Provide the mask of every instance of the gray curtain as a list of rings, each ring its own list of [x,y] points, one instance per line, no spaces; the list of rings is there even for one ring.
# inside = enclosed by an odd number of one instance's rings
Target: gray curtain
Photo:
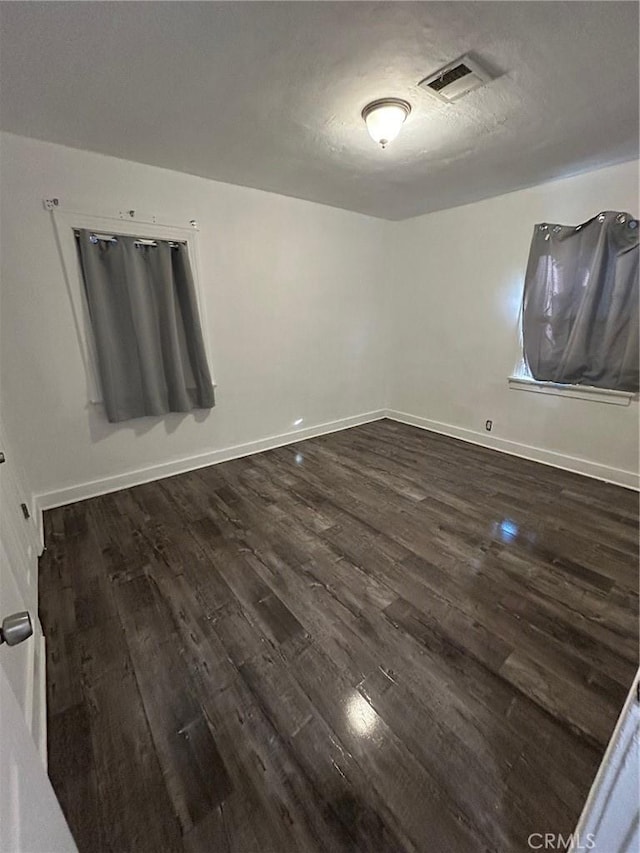
[[[97,239],[89,230],[77,231],[78,249],[95,343],[104,404],[109,422],[117,422],[143,416],[189,411],[194,408],[211,408],[214,404],[214,394],[203,342],[194,285],[185,244],[156,241],[156,246],[140,244],[132,237],[117,235],[115,240]]]
[[[578,226],[542,224],[535,227],[526,275],[523,302],[523,337],[525,358],[534,379],[567,384],[581,384],[611,389],[637,392],[639,387],[639,345],[638,222],[628,213],[609,210]]]

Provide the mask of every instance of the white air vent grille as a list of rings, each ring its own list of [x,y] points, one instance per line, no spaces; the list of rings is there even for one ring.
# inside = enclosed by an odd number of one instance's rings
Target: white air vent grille
[[[420,86],[428,91],[440,100],[446,102],[452,102],[480,87],[491,80],[491,75],[474,60],[467,55],[443,67],[420,82]]]

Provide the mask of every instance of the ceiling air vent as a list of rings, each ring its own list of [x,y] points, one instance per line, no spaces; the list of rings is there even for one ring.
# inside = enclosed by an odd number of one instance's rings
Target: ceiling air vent
[[[440,100],[448,103],[457,100],[472,91],[482,86],[491,80],[491,75],[475,61],[467,55],[445,66],[421,81],[419,85],[428,91]]]

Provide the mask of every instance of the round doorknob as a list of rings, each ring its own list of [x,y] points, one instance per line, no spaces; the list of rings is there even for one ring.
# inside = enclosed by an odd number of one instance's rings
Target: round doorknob
[[[33,633],[33,628],[30,615],[27,611],[23,611],[12,614],[4,619],[0,628],[0,644],[6,642],[10,647],[18,644],[30,637]]]

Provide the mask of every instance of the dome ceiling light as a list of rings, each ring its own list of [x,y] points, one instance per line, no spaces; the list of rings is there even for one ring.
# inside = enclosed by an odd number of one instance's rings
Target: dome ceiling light
[[[411,105],[406,101],[395,98],[383,98],[367,104],[361,113],[372,139],[384,149],[391,141],[397,137],[405,120],[411,111]]]

